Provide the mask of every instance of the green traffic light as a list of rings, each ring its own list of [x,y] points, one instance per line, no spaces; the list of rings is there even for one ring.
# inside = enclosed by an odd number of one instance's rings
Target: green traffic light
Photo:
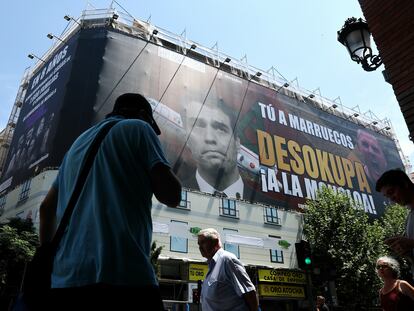
[[[311,260],[308,256],[306,259],[305,257],[305,264],[310,265],[311,264]]]

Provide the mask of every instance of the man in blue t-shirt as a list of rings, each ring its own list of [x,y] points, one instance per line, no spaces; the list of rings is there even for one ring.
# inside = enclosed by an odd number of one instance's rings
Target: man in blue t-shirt
[[[117,122],[110,130],[100,146],[74,209],[65,233],[59,245],[54,262],[52,277],[51,309],[62,310],[81,310],[90,305],[97,310],[111,309],[114,305],[119,311],[130,307],[134,310],[144,303],[149,306],[148,310],[163,310],[158,283],[149,259],[152,236],[151,201],[153,193],[160,202],[170,206],[177,206],[181,198],[181,184],[172,172],[163,152],[158,137],[160,131],[152,115],[151,106],[145,98],[138,94],[127,93],[118,97],[112,111],[107,118],[80,135],[70,148],[65,156],[56,179],[40,207],[40,244],[50,242],[63,215],[75,185],[89,146],[99,131],[109,122]]]

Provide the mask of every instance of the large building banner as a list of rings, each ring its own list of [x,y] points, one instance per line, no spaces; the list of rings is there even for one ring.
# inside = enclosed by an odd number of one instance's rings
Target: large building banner
[[[58,166],[73,141],[81,132],[102,119],[111,111],[116,98],[124,92],[137,92],[147,97],[154,109],[154,115],[162,131],[160,139],[173,169],[179,177],[184,187],[225,197],[240,199],[293,209],[300,209],[307,199],[315,198],[316,190],[326,185],[346,194],[360,204],[365,211],[374,217],[383,214],[384,198],[375,191],[375,182],[385,170],[403,166],[393,139],[322,110],[307,99],[287,95],[275,87],[271,88],[257,83],[258,77],[249,75],[241,69],[201,55],[191,50],[184,51],[162,40],[151,42],[108,29],[88,29],[75,36],[55,54],[31,80],[10,149],[2,182],[3,187],[20,182],[47,166]]]
[[[73,40],[68,44],[64,45],[45,63],[41,67],[30,79],[11,143],[2,178],[2,188],[6,188],[11,185],[13,186],[23,181],[35,172],[39,172],[41,168],[46,166],[50,163],[51,145],[56,132],[59,116],[59,112],[62,105],[65,87],[69,76],[72,62],[77,41]]]
[[[39,173],[46,168],[58,168],[67,150],[79,134],[91,126],[93,115],[93,106],[96,99],[99,73],[102,65],[102,56],[107,36],[106,32],[98,31],[94,29],[86,29],[75,34],[61,44],[36,71],[29,79],[26,95],[23,102],[5,165],[0,185],[0,192],[15,187]]]
[[[138,92],[147,97],[153,106],[156,118],[162,130],[161,139],[171,165],[180,178],[184,187],[218,195],[295,209],[301,208],[307,198],[314,199],[317,189],[328,186],[346,194],[360,204],[365,211],[373,216],[383,214],[384,198],[375,191],[375,182],[385,170],[403,166],[393,140],[374,131],[329,113],[306,102],[253,82],[251,77],[241,78],[243,72],[236,74],[208,65],[211,59],[205,59],[201,62],[171,50],[118,34],[112,34],[106,49],[106,58],[100,78],[101,84],[94,110],[97,114],[94,123],[109,112],[116,97],[125,92]]]

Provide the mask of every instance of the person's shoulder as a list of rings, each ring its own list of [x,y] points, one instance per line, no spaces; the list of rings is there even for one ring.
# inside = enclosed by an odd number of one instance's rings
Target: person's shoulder
[[[223,258],[228,262],[230,262],[235,264],[242,265],[241,261],[237,258],[237,256],[232,253],[227,251],[223,249],[221,249],[222,251],[223,252],[219,255]]]
[[[399,287],[402,292],[403,292],[407,290],[414,290],[413,286],[406,281],[404,280],[399,280]]]
[[[135,132],[138,134],[140,134],[152,136],[156,136],[156,134],[148,123],[142,120],[138,119],[132,119],[118,118],[114,117],[109,120],[119,121],[115,124],[113,133],[116,134],[114,135],[119,134],[123,135],[126,133]]]
[[[215,257],[217,261],[221,260],[222,261],[226,261],[230,259],[232,254],[232,253],[229,252],[224,250],[223,248],[220,248],[215,254],[213,258]]]
[[[131,119],[119,118],[113,117],[115,118],[111,118],[110,121],[114,120],[119,122],[116,125],[116,127],[123,128],[129,128],[127,127],[136,128],[145,128],[150,127],[148,123],[142,120],[138,119]]]

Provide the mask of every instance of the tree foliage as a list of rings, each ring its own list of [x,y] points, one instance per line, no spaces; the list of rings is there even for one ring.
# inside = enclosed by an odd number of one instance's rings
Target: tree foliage
[[[341,305],[348,306],[350,310],[355,304],[370,305],[377,296],[380,283],[375,271],[375,263],[377,258],[385,253],[385,246],[383,242],[384,231],[378,221],[370,222],[368,217],[362,209],[356,208],[351,200],[343,194],[338,194],[331,189],[325,188],[318,192],[316,200],[307,202],[308,207],[305,213],[304,233],[311,245],[316,264],[328,266],[336,271],[335,281],[338,299]]]
[[[156,247],[158,246],[154,240],[151,245],[151,247],[150,260],[153,267],[156,275],[158,276],[159,267],[158,258],[161,253],[163,246]]]
[[[0,229],[0,291],[2,291],[6,285],[9,286],[19,286],[24,268],[25,263],[33,256],[35,249],[38,244],[38,236],[31,220],[23,220],[19,218],[11,218],[7,224],[1,224]]]
[[[408,213],[408,208],[404,207],[397,204],[387,206],[385,213],[381,219],[381,223],[384,230],[384,234],[385,238],[393,237],[394,236],[403,235],[405,228],[405,223]]]
[[[386,210],[382,218],[380,219],[381,225],[384,231],[384,239],[391,237],[403,235],[405,230],[405,223],[409,210],[405,207],[397,204],[393,204],[386,207]],[[400,257],[391,249],[386,246],[388,254],[392,256],[398,260],[400,264],[401,278],[409,280],[411,279],[411,264],[406,258]]]

